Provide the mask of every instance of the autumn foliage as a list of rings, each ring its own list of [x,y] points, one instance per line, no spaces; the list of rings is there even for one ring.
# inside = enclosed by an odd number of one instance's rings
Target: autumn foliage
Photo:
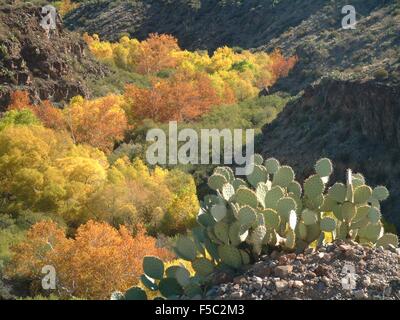
[[[181,172],[164,170],[160,168],[150,170],[138,159],[132,164],[126,159],[120,159],[110,166],[104,153],[97,149],[86,145],[75,145],[66,132],[59,132],[36,125],[23,125],[21,126],[7,126],[0,132],[0,193],[3,198],[2,208],[4,212],[14,214],[20,210],[30,210],[34,212],[53,213],[60,217],[73,229],[91,219],[106,221],[118,227],[121,223],[133,227],[141,223],[150,230],[173,234],[183,231],[194,221],[198,208],[196,189],[193,178]],[[172,216],[175,223],[165,223]]]
[[[64,111],[64,117],[69,131],[73,140],[77,143],[86,143],[99,149],[105,152],[111,152],[116,141],[123,139],[124,132],[128,127],[125,113],[121,106],[123,102],[120,96],[110,95],[103,98],[92,100],[86,100],[80,96],[73,98]]]
[[[263,52],[253,53],[245,49],[239,53],[228,47],[219,48],[211,55],[203,51],[190,52],[179,47],[176,39],[168,35],[151,34],[148,39],[141,41],[124,36],[116,43],[101,41],[97,35],[90,36],[86,34],[85,39],[91,51],[98,59],[126,70],[158,78],[170,75],[172,79],[170,80],[173,86],[177,74],[195,76],[199,74],[210,80],[213,88],[223,103],[232,100],[233,95],[236,100],[243,100],[256,96],[262,88],[271,86],[281,77],[287,76],[288,72],[293,68],[297,61],[297,57],[285,58],[278,49],[270,54]],[[168,100],[164,102],[167,109],[169,107]],[[156,83],[163,83],[162,80],[157,79]],[[191,91],[186,87],[186,91]]]
[[[223,101],[212,86],[210,79],[198,73],[197,77],[190,79],[183,76],[176,76],[170,79],[161,79],[153,80],[151,88],[142,88],[132,85],[127,85],[124,97],[127,103],[129,113],[134,120],[142,120],[148,118],[158,122],[166,122],[171,120],[182,121],[192,120],[209,111],[211,107],[228,101]]]
[[[41,120],[42,124],[48,128],[59,130],[68,130],[72,138],[75,143],[84,143],[100,149],[108,153],[112,151],[116,141],[122,140],[124,132],[128,127],[126,115],[122,107],[123,103],[122,97],[114,95],[110,95],[102,98],[91,100],[87,100],[82,97],[78,96],[72,99],[69,105],[63,110],[54,107],[49,101],[45,100],[38,105],[34,105],[30,103],[28,92],[24,91],[15,91],[12,95],[10,104],[7,110],[20,110],[29,109]]]
[[[12,248],[13,256],[12,261],[7,270],[9,276],[23,276],[35,282],[40,280],[43,276],[41,272],[42,268],[47,265],[53,266],[57,274],[57,289],[60,296],[65,298],[76,297],[90,299],[109,299],[113,291],[124,291],[137,282],[139,276],[143,273],[142,266],[143,256],[150,255],[158,256],[167,261],[173,259],[173,254],[168,250],[156,247],[156,239],[146,235],[144,228],[139,228],[135,237],[123,226],[118,230],[105,223],[100,223],[92,221],[80,226],[75,237],[68,239],[63,231],[54,222],[43,221],[34,225],[28,232],[25,240]]]
[[[272,73],[275,77],[275,81],[282,77],[287,77],[290,71],[290,70],[294,68],[298,61],[298,57],[297,56],[293,56],[287,59],[284,58],[280,50],[276,50],[272,53],[271,58],[273,62],[271,68],[272,66]]]
[[[15,90],[11,95],[11,102],[9,106],[8,105],[8,110],[19,110],[28,109],[32,111],[41,121],[46,127],[54,129],[60,130],[65,128],[65,124],[62,112],[61,110],[53,106],[50,101],[46,100],[38,105],[34,105],[30,102],[29,95],[28,91],[23,91]]]

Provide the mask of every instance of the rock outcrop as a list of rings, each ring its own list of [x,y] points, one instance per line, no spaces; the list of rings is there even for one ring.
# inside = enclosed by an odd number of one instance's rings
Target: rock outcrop
[[[79,34],[64,30],[61,24],[57,23],[57,29],[48,37],[45,30],[40,26],[41,16],[41,8],[33,5],[26,4],[6,5],[0,7],[0,112],[9,104],[10,93],[16,89],[29,91],[31,97],[34,102],[47,99],[57,103],[67,101],[73,96],[80,95],[90,98],[90,92],[85,81],[90,77],[101,77],[108,72],[106,68],[92,59],[86,51],[86,45]]]

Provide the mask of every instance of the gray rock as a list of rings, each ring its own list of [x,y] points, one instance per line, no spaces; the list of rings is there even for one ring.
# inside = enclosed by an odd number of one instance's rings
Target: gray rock
[[[288,265],[284,266],[277,266],[274,270],[275,277],[276,276],[284,279],[288,277],[288,275],[292,273],[293,269],[293,266],[291,265]]]
[[[293,282],[293,288],[300,289],[304,287],[304,285],[302,281],[297,280]]]
[[[277,292],[282,292],[288,289],[289,286],[287,281],[283,280],[280,280],[275,282],[275,285]]]
[[[368,298],[368,294],[362,290],[355,290],[353,293],[355,299],[362,300],[362,299],[366,299]]]
[[[332,282],[333,281],[326,276],[323,276],[322,279],[321,279],[324,284],[328,287],[331,285]]]
[[[243,292],[241,291],[235,291],[237,292],[233,292],[231,295],[232,298],[235,299],[239,299],[243,297]]]
[[[371,280],[369,276],[364,276],[363,280],[362,281],[363,286],[366,288],[368,288],[371,284]]]

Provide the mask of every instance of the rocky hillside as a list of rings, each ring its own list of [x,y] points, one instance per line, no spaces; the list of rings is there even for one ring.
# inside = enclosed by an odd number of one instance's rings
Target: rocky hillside
[[[229,282],[220,285],[217,289],[219,299],[224,300],[228,299],[241,300],[351,300],[400,300],[400,249],[393,247],[389,250],[373,249],[352,243],[346,243],[342,241],[337,242],[320,248],[316,251],[310,249],[303,254],[273,252],[269,255],[264,257],[248,270],[246,274],[236,277]]]
[[[85,45],[78,34],[72,33],[64,29],[60,20],[58,21],[57,30],[48,37],[40,25],[41,18],[40,13],[40,7],[28,4],[7,5],[2,1],[0,7],[0,112],[8,104],[11,92],[17,89],[29,91],[33,101],[48,99],[54,102],[66,101],[76,95],[91,96],[86,81],[89,77],[102,77],[107,70],[91,58],[85,50]]]
[[[351,1],[357,11],[358,24],[356,30],[343,30],[341,25],[342,17],[341,8],[348,3],[344,0],[284,0],[278,1],[262,0],[228,1],[202,0],[200,8],[186,5],[183,0],[154,0],[118,1],[103,0],[90,1],[67,16],[65,24],[70,29],[95,33],[106,39],[117,40],[123,34],[129,33],[133,37],[143,39],[153,32],[172,34],[178,38],[181,46],[190,49],[206,49],[211,50],[224,45],[270,51],[280,47],[286,55],[298,54],[300,62],[289,78],[281,81],[275,89],[296,93],[325,74],[335,71],[345,71],[353,76],[356,72],[358,77],[371,78],[377,70],[384,68],[391,74],[393,64],[399,64],[400,52],[398,48],[400,41],[400,8],[397,0],[357,0]]]
[[[371,185],[385,184],[391,192],[391,197],[384,204],[383,211],[387,220],[396,224],[400,230],[400,169],[399,165],[400,157],[400,86],[376,81],[349,81],[325,79],[318,84],[308,87],[300,98],[288,105],[272,124],[264,127],[263,132],[263,155],[268,157],[272,156],[294,167],[301,178],[309,175],[308,168],[312,168],[312,164],[321,157],[325,156],[333,160],[336,165],[335,172],[342,172],[349,167],[364,174]],[[344,181],[343,175],[334,178]]]
[[[341,77],[352,79],[369,79],[378,78],[396,82],[400,81],[399,67],[400,63],[400,1],[379,1],[379,4],[374,1],[364,1],[362,3],[352,2],[357,11],[357,24],[355,30],[344,30],[336,23],[341,20],[342,16],[335,18],[335,8],[329,3],[319,11],[293,28],[288,29],[278,37],[273,38],[265,45],[257,49],[270,51],[277,47],[282,49],[285,54],[290,55],[296,54],[300,58],[298,64],[288,78],[282,80],[275,86],[274,90],[283,90],[294,94],[322,76],[341,73]],[[336,13],[341,11],[336,8]]]

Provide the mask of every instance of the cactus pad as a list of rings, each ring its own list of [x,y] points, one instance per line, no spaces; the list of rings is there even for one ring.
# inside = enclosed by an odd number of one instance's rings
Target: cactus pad
[[[164,272],[164,263],[159,258],[152,256],[145,256],[143,260],[143,269],[145,274],[150,278],[159,280],[163,278]]]
[[[230,244],[234,245],[232,246],[237,246],[241,244],[241,242],[245,241],[247,239],[243,239],[243,241],[240,237],[241,233],[241,225],[239,221],[236,221],[230,225],[229,228],[229,236]],[[244,228],[242,229],[247,231],[247,228]]]
[[[319,160],[318,160],[315,166],[315,170],[317,174],[318,174],[320,178],[327,177],[331,175],[333,171],[333,166],[331,160],[326,158],[324,158]]]
[[[242,186],[245,187],[247,187],[247,183],[243,180],[239,178],[237,178],[232,181],[232,185],[236,191],[237,190]]]
[[[265,166],[268,173],[269,174],[276,174],[278,171],[280,167],[280,165],[279,161],[274,158],[270,158],[265,161]]]
[[[259,183],[257,186],[256,190],[256,194],[258,202],[265,208],[265,199],[266,193],[267,193],[269,189],[267,184],[265,183]]]
[[[381,214],[380,210],[374,207],[370,207],[369,211],[368,212],[368,217],[369,221],[373,224],[376,224],[381,218]]]
[[[181,266],[179,266],[176,271],[175,273],[175,277],[178,283],[183,287],[184,287],[190,284],[190,272],[185,268]]]
[[[225,218],[225,217],[227,213],[227,207],[226,209],[225,205],[221,205],[217,204],[219,205],[215,205],[210,209],[211,214],[217,222],[218,222]]]
[[[395,247],[398,247],[399,243],[399,240],[397,235],[389,233],[387,233],[385,234],[377,240],[376,245],[377,247],[381,246],[385,248],[386,249],[391,245]]]
[[[158,285],[156,284],[154,279],[148,277],[148,276],[144,274],[142,275],[141,275],[140,279],[143,285],[147,288],[152,291],[157,291],[158,289]]]
[[[298,225],[297,231],[300,239],[302,239],[304,242],[307,238],[307,226],[303,223],[305,222],[299,222]]]
[[[329,197],[337,202],[342,203],[345,201],[346,195],[346,187],[344,184],[340,183],[335,183],[330,189],[329,187],[328,193]]]
[[[237,191],[235,196],[235,200],[238,204],[243,205],[247,205],[253,208],[257,208],[258,202],[257,197],[254,191],[253,191],[248,188],[244,187],[240,187]]]
[[[357,204],[361,204],[366,203],[371,196],[372,194],[372,190],[369,186],[363,185],[356,187],[354,191],[354,202]]]
[[[262,165],[264,161],[263,157],[259,154],[254,154],[254,164],[257,165]]]
[[[218,252],[220,259],[221,257],[222,262],[231,267],[237,269],[241,267],[242,263],[242,257],[240,251],[236,248],[232,246],[226,245],[220,245],[218,248]]]
[[[280,216],[287,221],[288,221],[289,215],[291,211],[296,211],[297,209],[297,205],[294,199],[289,197],[284,197],[279,200],[277,204],[277,211]]]
[[[132,287],[126,291],[124,295],[126,301],[127,300],[147,300],[147,295],[145,291],[139,287]]]
[[[313,198],[311,198],[307,196],[304,199],[305,206],[310,209],[316,211],[320,211],[319,209],[322,205],[323,207],[324,200],[324,196],[321,194]]]
[[[223,186],[223,185],[227,183],[227,179],[222,175],[220,174],[213,174],[213,175],[209,177],[208,182],[209,187],[213,190],[221,190]]]
[[[389,192],[387,188],[383,186],[379,186],[375,188],[374,189],[372,195],[373,197],[379,201],[383,201],[387,199],[389,196]]]
[[[333,219],[329,217],[324,217],[320,222],[320,227],[322,231],[327,232],[331,232],[335,230],[336,228],[336,221]]]
[[[249,228],[256,223],[257,219],[257,216],[255,211],[252,207],[248,206],[244,206],[239,209],[238,215],[238,219],[241,225],[246,227]]]
[[[247,179],[251,185],[255,188],[256,188],[259,183],[262,182],[266,182],[268,178],[268,174],[267,173],[262,166],[258,165],[255,165],[254,168],[253,172],[247,176]]]
[[[167,298],[174,297],[178,297],[182,295],[183,294],[183,290],[181,286],[175,278],[163,278],[159,283],[159,290],[162,295]]]
[[[352,220],[356,214],[356,205],[355,207],[354,203],[350,202],[346,201],[348,202],[344,202],[341,207],[341,212],[342,218],[346,220],[348,222]]]
[[[300,184],[296,181],[292,181],[288,186],[287,189],[289,193],[293,193],[294,194],[299,198],[301,197],[302,193],[302,188]]]
[[[292,230],[288,230],[285,235],[286,238],[285,243],[285,247],[289,249],[293,249],[295,247],[296,241],[295,232]]]
[[[374,243],[380,238],[383,236],[383,228],[381,224],[379,223],[377,224],[370,224],[365,227],[366,228],[361,228],[359,231],[359,237],[367,240],[373,243]]]
[[[277,209],[277,205],[279,200],[284,197],[284,190],[279,186],[274,186],[273,188],[266,193],[265,200],[265,207],[275,209]]]
[[[250,264],[251,261],[250,258],[249,254],[245,251],[244,250],[240,250],[241,258],[242,256],[242,261],[243,265],[246,265]]]
[[[319,196],[323,193],[325,186],[323,182],[319,176],[317,175],[313,175],[306,179],[304,183],[304,194],[308,196],[311,199],[315,198]]]
[[[226,244],[229,244],[229,226],[228,224],[221,221],[222,222],[218,222],[214,227],[214,235],[221,241]]]
[[[261,253],[263,240],[267,232],[265,226],[259,226],[255,228],[251,235],[250,242],[253,246],[253,252],[258,255]]]
[[[235,192],[234,186],[229,183],[227,183],[223,185],[222,190],[222,195],[225,200],[228,201],[234,196]]]
[[[228,183],[234,180],[235,178],[234,174],[231,168],[225,166],[223,167],[219,167],[215,168],[214,173],[215,174],[219,174],[225,177]]]
[[[317,213],[308,209],[305,209],[302,213],[302,219],[305,225],[309,226],[317,223],[318,219]]]
[[[280,167],[274,176],[273,181],[274,185],[278,185],[282,187],[287,187],[294,180],[295,176],[295,174],[292,168],[288,166],[283,166],[281,167]]]
[[[189,261],[193,261],[196,257],[196,247],[193,241],[189,237],[185,236],[180,236],[177,241],[176,244],[175,250],[178,256],[183,259]]]
[[[278,229],[281,220],[280,217],[276,211],[272,209],[267,209],[261,212],[263,213],[266,226],[272,229]]]

